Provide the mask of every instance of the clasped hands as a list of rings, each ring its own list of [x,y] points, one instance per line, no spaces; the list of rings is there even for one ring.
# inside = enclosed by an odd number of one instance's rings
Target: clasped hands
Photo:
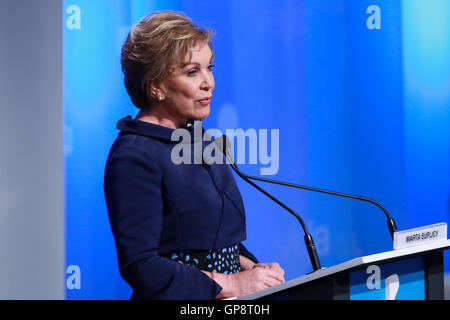
[[[243,271],[236,273],[227,275],[219,273],[214,273],[202,271],[218,283],[223,289],[216,298],[220,299],[232,297],[239,297],[285,282],[284,275],[284,271],[277,262],[267,263],[255,263],[247,261],[245,262],[240,264],[243,267]]]

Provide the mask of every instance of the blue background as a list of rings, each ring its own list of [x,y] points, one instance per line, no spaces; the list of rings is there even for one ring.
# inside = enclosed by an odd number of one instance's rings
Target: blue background
[[[131,26],[146,14],[155,10],[169,9],[183,11],[201,26],[215,29],[215,73],[216,87],[210,115],[204,122],[204,128],[279,129],[279,172],[271,178],[370,197],[382,203],[395,219],[400,230],[447,221],[450,209],[450,3],[446,0],[346,0],[220,1],[178,0],[167,1],[121,0],[63,0],[64,55],[64,105],[66,212],[66,265],[79,265],[81,272],[81,289],[66,290],[67,299],[128,299],[132,291],[119,275],[113,238],[109,226],[103,194],[103,171],[109,149],[117,134],[115,126],[118,119],[138,113],[125,91],[120,64],[120,48]],[[383,212],[372,204],[271,185],[263,186],[303,216],[315,241],[322,265],[329,266],[360,256],[391,250],[392,244]],[[297,221],[280,207],[237,177],[246,208],[248,239],[245,244],[262,262],[278,261],[285,270],[287,280],[310,272],[311,268],[303,240],[303,233]],[[372,15],[365,12],[371,4],[381,8],[381,29],[369,30],[365,22]],[[65,22],[72,15],[65,10],[71,5],[77,5],[81,11],[81,29],[68,29]],[[240,165],[249,174],[259,175],[260,165]]]

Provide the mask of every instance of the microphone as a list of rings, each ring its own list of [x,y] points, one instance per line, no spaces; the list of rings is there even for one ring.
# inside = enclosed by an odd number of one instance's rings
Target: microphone
[[[244,180],[264,194],[281,206],[297,218],[301,225],[305,233],[304,238],[305,243],[310,260],[313,268],[313,272],[318,270],[322,268],[319,259],[313,239],[301,217],[293,210],[287,206],[263,189],[254,183],[249,179],[250,177],[241,172],[237,167],[234,162],[231,151],[229,139],[226,135],[222,135],[222,136],[214,140],[215,144],[224,155],[225,155],[234,171]]]
[[[383,211],[387,218],[387,224],[392,240],[396,231],[397,233],[397,227],[395,222],[388,212],[385,207],[378,202],[372,199],[364,197],[338,192],[322,189],[305,186],[281,181],[274,180],[258,177],[246,175],[241,172],[239,172],[243,175],[248,179],[256,180],[276,184],[291,187],[312,191],[321,193],[330,194],[336,196],[344,197],[372,203],[379,207]],[[230,142],[227,136],[224,135],[225,138],[227,146],[226,145],[227,158],[234,170],[239,170],[234,163],[231,152],[230,146]]]

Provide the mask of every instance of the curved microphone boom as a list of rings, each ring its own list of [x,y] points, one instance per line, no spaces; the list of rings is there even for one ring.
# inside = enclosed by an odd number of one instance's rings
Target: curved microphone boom
[[[310,260],[314,271],[321,269],[321,265],[318,256],[313,239],[301,217],[293,210],[288,207],[263,189],[251,181],[248,176],[240,171],[235,164],[232,155],[230,147],[229,139],[226,135],[222,135],[222,136],[214,140],[220,151],[225,155],[234,171],[243,179],[251,185],[267,196],[285,209],[297,218],[301,225],[303,229],[305,234],[304,239]]]
[[[372,199],[364,197],[338,192],[322,189],[305,186],[286,182],[273,180],[264,178],[246,175],[241,172],[244,176],[248,179],[271,183],[280,185],[302,189],[316,192],[354,199],[369,202],[376,205],[383,211],[387,218],[387,224],[392,240],[396,231],[397,233],[397,227],[395,222],[388,212],[385,207],[378,202]],[[239,171],[233,161],[230,146],[229,138],[225,135],[220,138],[225,137],[226,142],[227,154],[226,155],[228,160],[233,168],[234,169]]]
[[[395,231],[397,233],[397,227],[395,222],[388,212],[385,207],[378,202],[372,199],[360,196],[353,195],[322,189],[305,186],[286,182],[273,180],[257,177],[247,175],[247,178],[260,181],[281,185],[313,191],[323,193],[359,200],[369,202],[376,205],[383,211],[387,218],[387,223],[390,234],[393,240]]]

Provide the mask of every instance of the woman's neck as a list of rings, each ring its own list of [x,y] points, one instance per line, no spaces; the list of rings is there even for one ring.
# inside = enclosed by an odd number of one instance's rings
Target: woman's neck
[[[147,122],[165,127],[173,129],[176,129],[181,127],[185,124],[181,124],[167,116],[161,113],[157,112],[153,110],[147,110],[141,109],[139,113],[136,115],[135,119],[138,120]]]

